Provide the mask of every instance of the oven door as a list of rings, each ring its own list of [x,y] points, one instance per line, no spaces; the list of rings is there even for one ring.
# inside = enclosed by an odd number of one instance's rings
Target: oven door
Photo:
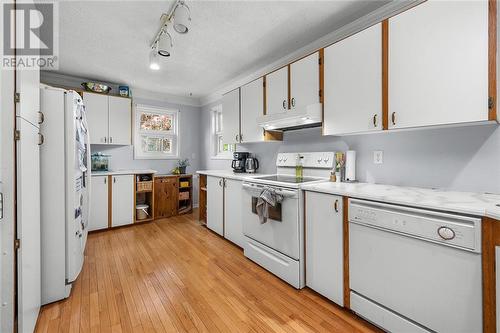
[[[277,187],[272,187],[283,196],[283,201],[274,208],[270,208],[268,221],[262,225],[256,212],[255,206],[262,191],[266,186],[258,184],[243,182],[243,203],[242,207],[243,227],[243,231],[244,235],[298,261],[299,258],[299,190]]]

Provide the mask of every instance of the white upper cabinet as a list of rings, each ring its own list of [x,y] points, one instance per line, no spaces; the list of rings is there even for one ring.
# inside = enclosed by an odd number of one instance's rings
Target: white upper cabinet
[[[84,103],[86,108],[91,144],[105,144],[128,145],[132,145],[131,134],[132,119],[131,116],[131,99],[123,97],[102,95],[94,93],[88,93],[84,92],[83,97]]]
[[[89,129],[90,139],[90,144],[103,144],[108,143],[108,96],[91,93],[83,93],[83,98],[85,106],[87,117]]]
[[[273,114],[285,111],[288,109],[288,66],[285,67],[266,75],[266,114]]]
[[[324,120],[323,135],[336,135],[377,131],[382,130],[382,24],[380,23],[336,43],[324,49]]]
[[[127,145],[131,145],[131,100],[128,98],[109,96],[109,144]]]
[[[289,109],[302,109],[309,105],[318,103],[320,102],[319,91],[319,53],[316,52],[295,62],[290,65],[290,90],[291,94],[290,99],[290,105]]]
[[[260,78],[241,87],[241,142],[257,142],[263,140],[263,130],[257,123],[257,118],[263,115],[264,102],[263,97],[263,78]]]
[[[223,120],[222,132],[223,142],[226,144],[232,144],[240,142],[240,90],[239,88],[229,92],[223,96],[222,108]]]
[[[440,1],[430,0],[389,19],[389,128],[401,128],[471,122],[488,120],[488,1]]]

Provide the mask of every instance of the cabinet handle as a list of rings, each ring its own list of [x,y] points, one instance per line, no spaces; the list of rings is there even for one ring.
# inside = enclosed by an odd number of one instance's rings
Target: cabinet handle
[[[238,135],[236,135],[235,138],[236,142],[238,142]]]
[[[109,140],[110,143],[112,143],[112,137],[110,137]]]
[[[39,133],[38,134],[39,138],[38,145],[42,145],[44,142],[44,138],[43,134]]]
[[[116,183],[116,177],[113,177],[113,183]]]
[[[335,212],[339,213],[337,212],[339,212],[338,207],[338,200],[339,199],[335,200],[334,206]]]
[[[282,106],[283,104],[283,109],[287,110],[286,109],[286,100],[283,100]]]
[[[104,184],[108,183],[107,182],[107,177],[104,177]]]
[[[220,187],[221,186],[222,188],[222,179],[220,179],[218,183]]]
[[[43,112],[40,111],[38,112],[39,116],[38,124],[42,124],[44,121],[44,116]]]
[[[104,143],[108,142],[107,141],[107,138],[105,136],[104,138]]]
[[[291,106],[294,107],[295,107],[295,98],[292,98],[291,101]]]
[[[241,133],[239,136],[239,142],[242,142],[243,140],[243,136]]]
[[[225,189],[226,185],[226,179],[223,179],[222,184],[223,182],[223,186]]]
[[[393,112],[391,116],[391,120],[393,125],[396,125],[396,112]]]
[[[374,127],[377,127],[377,117],[376,113],[373,117],[373,123]]]

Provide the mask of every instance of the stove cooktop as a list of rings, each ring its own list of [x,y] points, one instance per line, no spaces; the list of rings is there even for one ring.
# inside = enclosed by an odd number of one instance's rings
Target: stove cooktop
[[[312,177],[306,177],[298,178],[294,176],[284,175],[274,175],[270,176],[256,177],[253,179],[266,180],[279,182],[288,183],[298,184],[315,181],[321,180],[320,179]]]

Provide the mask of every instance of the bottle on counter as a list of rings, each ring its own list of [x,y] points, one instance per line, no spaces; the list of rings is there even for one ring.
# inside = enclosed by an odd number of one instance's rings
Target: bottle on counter
[[[297,179],[302,179],[303,177],[303,160],[304,156],[297,154],[296,160],[295,173]]]

